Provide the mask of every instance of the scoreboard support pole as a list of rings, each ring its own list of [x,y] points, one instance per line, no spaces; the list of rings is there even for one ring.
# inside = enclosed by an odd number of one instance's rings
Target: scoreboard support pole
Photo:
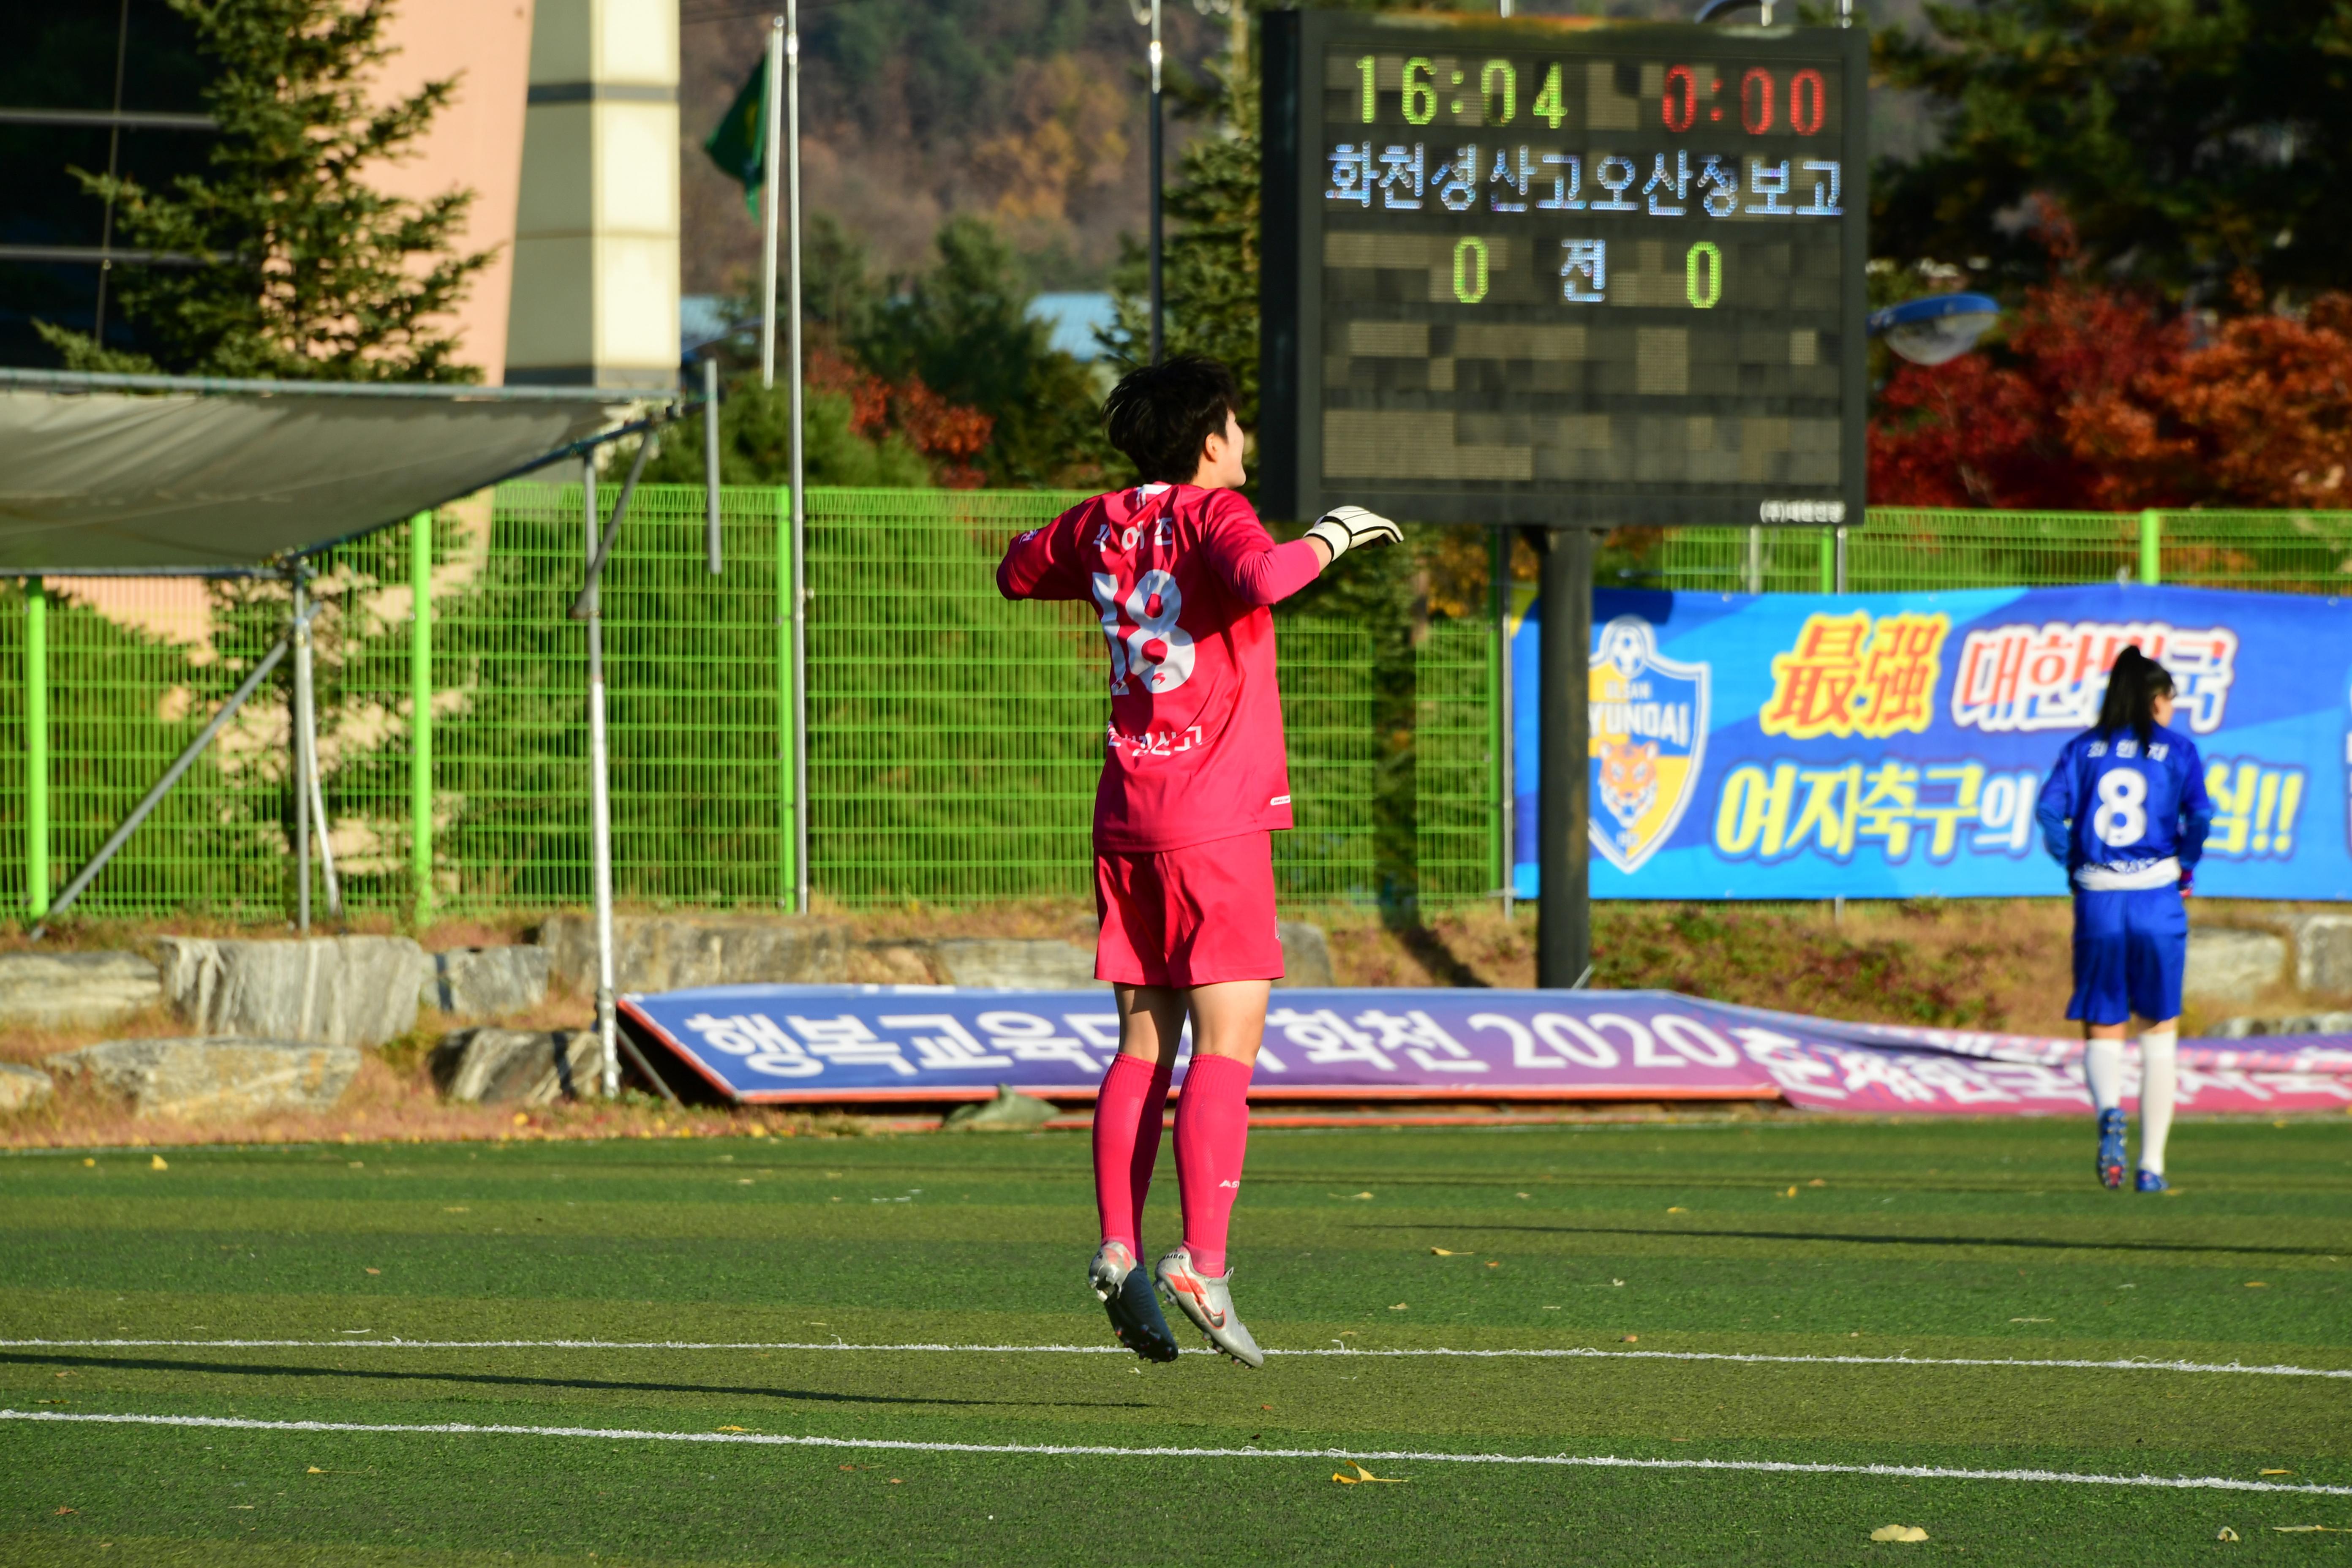
[[[1540,530],[1541,575],[1538,847],[1538,986],[1549,989],[1573,989],[1586,984],[1591,973],[1590,900],[1590,659],[1595,538],[1590,528],[1572,526]]]

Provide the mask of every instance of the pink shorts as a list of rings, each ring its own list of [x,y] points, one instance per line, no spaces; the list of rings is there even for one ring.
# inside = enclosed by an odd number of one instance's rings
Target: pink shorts
[[[1276,926],[1269,835],[1261,831],[1168,851],[1097,854],[1096,874],[1100,931],[1095,977],[1109,983],[1185,987],[1232,981],[1279,979],[1285,971]]]

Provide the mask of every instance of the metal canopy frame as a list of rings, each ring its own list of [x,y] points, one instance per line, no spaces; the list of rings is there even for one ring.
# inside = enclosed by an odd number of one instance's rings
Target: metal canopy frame
[[[701,400],[665,394],[659,412],[557,448],[515,472],[530,471],[572,456],[580,458],[583,490],[584,580],[568,617],[584,622],[588,638],[592,823],[598,980],[595,1003],[602,1058],[599,1086],[607,1099],[618,1094],[621,1053],[673,1104],[678,1099],[633,1042],[618,1035],[614,997],[611,816],[598,584],[661,426],[699,406],[706,415],[707,556],[709,572],[719,573],[716,365],[706,363]],[[311,556],[403,520],[398,518],[289,553],[280,564],[100,572],[60,570],[36,575],[164,575],[244,578],[285,574],[294,598],[289,626],[205,727],[41,914],[30,934],[36,942],[78,900],[276,668],[291,654],[294,663],[290,745],[294,784],[297,930],[308,933],[311,916],[310,847],[315,830],[331,915],[342,914],[319,766],[310,631],[317,612],[307,588]],[[654,401],[645,389],[499,387],[405,384],[300,383],[0,369],[0,386],[28,386],[51,391],[149,391],[223,395],[628,403]],[[599,530],[594,448],[634,435],[643,437],[605,526]]]

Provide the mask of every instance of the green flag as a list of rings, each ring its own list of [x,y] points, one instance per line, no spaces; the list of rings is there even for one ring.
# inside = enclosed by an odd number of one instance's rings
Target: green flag
[[[765,150],[761,125],[766,92],[765,72],[766,61],[764,54],[753,73],[704,142],[706,152],[722,171],[745,185],[747,207],[755,218],[759,216],[759,194],[765,178]]]

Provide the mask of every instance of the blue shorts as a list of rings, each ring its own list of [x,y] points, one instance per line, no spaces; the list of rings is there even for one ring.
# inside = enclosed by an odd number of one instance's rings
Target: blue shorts
[[[2188,931],[2185,904],[2176,885],[2141,890],[2075,890],[2073,953],[2074,989],[2066,1015],[2069,1019],[2101,1026],[2126,1023],[2133,1015],[2154,1023],[2177,1018],[2180,1012]]]

